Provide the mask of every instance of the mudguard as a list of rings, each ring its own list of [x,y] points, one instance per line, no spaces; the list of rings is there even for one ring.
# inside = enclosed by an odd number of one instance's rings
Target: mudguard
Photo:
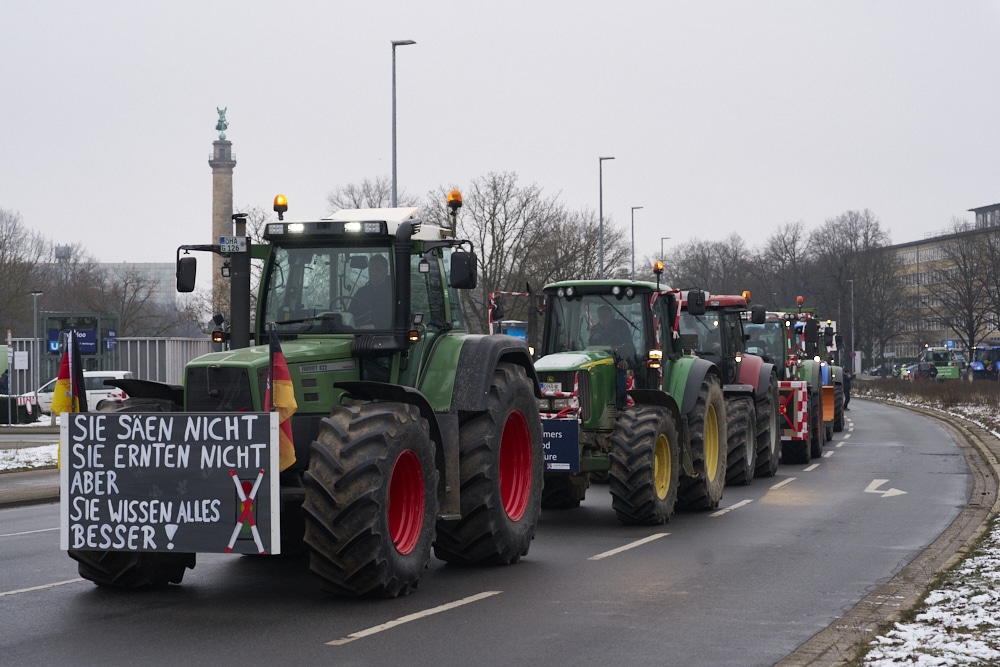
[[[536,399],[542,397],[537,375],[531,359],[529,348],[523,339],[505,335],[470,335],[464,339],[455,375],[454,390],[452,397],[452,410],[471,411],[481,411],[486,409],[487,400],[493,377],[493,371],[500,362],[510,363],[522,366],[532,382]]]
[[[655,405],[668,409],[674,418],[675,423],[680,423],[681,415],[680,409],[674,396],[663,391],[646,389],[632,389],[627,392],[636,404],[649,405]]]
[[[711,374],[721,381],[717,365],[707,360],[695,357],[689,367],[683,390],[683,400],[681,404],[681,413],[685,415],[692,411],[698,398],[699,391],[707,375]],[[671,382],[671,392],[676,397],[677,392],[673,390],[675,384]]]
[[[772,374],[776,373],[774,364],[766,362],[759,356],[750,354],[744,354],[740,366],[740,370],[738,382],[745,384],[753,385],[755,397],[762,389],[766,391],[770,384]]]

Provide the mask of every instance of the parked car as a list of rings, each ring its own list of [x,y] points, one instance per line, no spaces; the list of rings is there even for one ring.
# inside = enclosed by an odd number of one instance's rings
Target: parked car
[[[134,379],[133,374],[129,371],[109,370],[111,371],[84,371],[84,382],[86,391],[88,411],[98,411],[100,402],[105,401],[121,402],[127,397],[126,393],[118,388],[104,385],[105,380],[124,379]],[[53,378],[40,387],[36,392],[29,392],[21,396],[33,400],[37,393],[37,402],[42,413],[50,413],[57,378]]]

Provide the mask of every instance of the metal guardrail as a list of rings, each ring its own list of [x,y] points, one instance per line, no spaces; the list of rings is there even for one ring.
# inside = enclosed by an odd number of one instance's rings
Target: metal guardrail
[[[119,338],[114,352],[104,357],[105,370],[128,370],[138,379],[177,384],[182,384],[184,366],[191,360],[213,350],[210,338],[165,338]],[[16,368],[11,371],[11,393],[15,395],[34,390],[31,371],[25,368]],[[31,338],[20,338],[11,340],[15,351],[28,352],[29,359],[32,342]],[[43,370],[48,366],[43,363],[38,384],[43,384],[53,377],[52,372]]]

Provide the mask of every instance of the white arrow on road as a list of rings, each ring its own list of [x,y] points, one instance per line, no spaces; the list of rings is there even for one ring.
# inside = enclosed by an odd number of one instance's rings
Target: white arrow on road
[[[875,479],[869,484],[865,490],[866,493],[872,493],[881,494],[883,498],[888,497],[906,494],[908,492],[893,488],[886,490],[881,490],[877,488],[890,481],[885,479]]]

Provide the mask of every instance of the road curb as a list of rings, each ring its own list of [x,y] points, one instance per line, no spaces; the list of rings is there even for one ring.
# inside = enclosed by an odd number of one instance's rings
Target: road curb
[[[966,557],[970,548],[987,529],[990,518],[1000,510],[998,491],[1000,440],[987,430],[943,412],[875,399],[861,399],[913,411],[941,422],[966,459],[974,483],[967,504],[940,536],[890,580],[867,595],[837,621],[815,635],[778,663],[774,667],[846,667],[859,658],[862,652],[885,628],[922,602],[928,585],[938,576]]]
[[[32,505],[58,502],[60,498],[60,485],[41,485],[43,486],[26,487],[4,491],[0,491],[0,509],[4,509]]]

